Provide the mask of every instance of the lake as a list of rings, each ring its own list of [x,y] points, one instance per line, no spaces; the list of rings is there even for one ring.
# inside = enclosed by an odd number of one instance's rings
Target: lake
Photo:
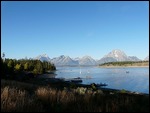
[[[91,67],[56,67],[57,69],[58,70],[54,73],[58,74],[54,77],[59,78],[74,78],[79,77],[84,78],[81,80],[83,80],[82,84],[101,83],[106,83],[109,85],[104,87],[108,88],[119,89],[123,89],[131,91],[140,92],[149,94],[149,67],[129,67],[113,68],[109,68]]]

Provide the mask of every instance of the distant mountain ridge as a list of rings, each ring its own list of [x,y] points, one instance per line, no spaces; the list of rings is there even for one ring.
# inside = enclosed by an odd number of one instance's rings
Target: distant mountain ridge
[[[37,59],[43,61],[47,61],[53,63],[57,66],[70,65],[98,65],[104,63],[110,62],[125,61],[141,61],[140,59],[135,56],[128,56],[122,51],[118,49],[114,50],[113,50],[99,60],[96,60],[89,56],[83,56],[82,58],[76,57],[78,58],[71,58],[68,56],[60,55],[62,56],[51,58],[51,60],[47,54],[40,55],[34,58],[35,59]],[[148,56],[143,60],[149,60],[149,56]]]
[[[97,63],[96,62],[92,57],[88,56],[85,56],[80,59],[78,61],[80,65],[96,65]]]
[[[47,54],[42,54],[44,55],[40,55],[32,59],[37,59],[41,61],[50,61],[51,60]]]
[[[97,62],[100,64],[110,62],[124,61],[140,61],[140,59],[135,56],[128,56],[122,51],[118,49],[114,50],[113,50],[106,55]]]
[[[142,61],[140,59],[135,56],[128,56],[128,61]]]
[[[56,65],[78,65],[78,62],[74,60],[73,60],[68,56],[60,55],[62,56],[56,57],[50,60],[50,62],[54,63]]]

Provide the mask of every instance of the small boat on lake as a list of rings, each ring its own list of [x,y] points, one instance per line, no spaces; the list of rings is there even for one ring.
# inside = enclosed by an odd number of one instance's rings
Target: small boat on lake
[[[83,80],[79,77],[71,79],[71,82],[77,83],[81,83],[82,81]]]
[[[99,86],[97,87],[102,86],[108,86],[108,84],[104,83],[99,83],[101,84],[96,84],[96,86]]]

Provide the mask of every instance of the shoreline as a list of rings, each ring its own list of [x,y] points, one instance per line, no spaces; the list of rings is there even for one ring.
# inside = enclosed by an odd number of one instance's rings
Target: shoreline
[[[64,79],[62,78],[55,78],[57,74],[52,73],[49,73],[45,74],[39,75],[34,79],[36,79],[40,82],[41,80],[44,85],[52,84],[54,87],[59,88],[68,87],[72,85],[73,84],[75,84],[76,87],[87,87],[85,88],[91,87],[92,82],[91,84],[88,84],[76,83],[64,81]],[[116,89],[104,87],[95,87],[101,90],[106,90],[104,91],[109,92],[113,91],[114,92],[124,90],[129,93],[132,94],[140,94],[149,95],[149,93],[138,92],[134,91],[130,91],[123,89]],[[120,68],[127,68],[129,67],[125,67],[119,66],[121,67],[114,66],[112,67],[103,67],[106,68],[117,68],[115,67]],[[145,67],[144,65],[143,69]]]
[[[64,87],[69,88],[71,87],[69,86],[73,86],[77,88],[78,87],[91,88],[94,83],[88,84],[84,84],[69,82],[62,80],[64,79],[58,78],[37,78],[38,80],[43,81],[43,83],[42,81],[43,85],[49,85],[59,89],[63,89]],[[133,94],[146,95],[150,95],[147,93],[133,91],[129,91],[124,89],[118,89],[103,87],[101,87],[93,86],[96,87],[96,90],[101,90],[105,93],[110,94],[114,94],[119,92],[120,93]]]
[[[138,67],[145,68],[145,67],[149,68],[149,66],[99,66],[97,67],[104,68],[140,68]]]

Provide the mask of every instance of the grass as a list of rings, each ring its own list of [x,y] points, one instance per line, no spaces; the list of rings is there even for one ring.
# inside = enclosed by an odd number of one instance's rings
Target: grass
[[[130,61],[121,61],[119,62],[110,62],[102,64],[99,65],[102,67],[148,67],[149,65],[149,61],[134,61],[136,62]]]
[[[15,81],[5,80],[1,80],[1,111],[4,112],[20,112],[24,111],[29,112],[67,112],[65,111],[72,112],[124,112],[149,112],[149,95],[144,95],[132,94],[115,92],[111,93],[105,93],[105,91],[101,90],[92,90],[92,88],[78,87],[73,88],[67,87],[66,87],[62,89],[57,89],[57,88],[50,85],[48,86],[42,86],[37,84],[25,83]]]

